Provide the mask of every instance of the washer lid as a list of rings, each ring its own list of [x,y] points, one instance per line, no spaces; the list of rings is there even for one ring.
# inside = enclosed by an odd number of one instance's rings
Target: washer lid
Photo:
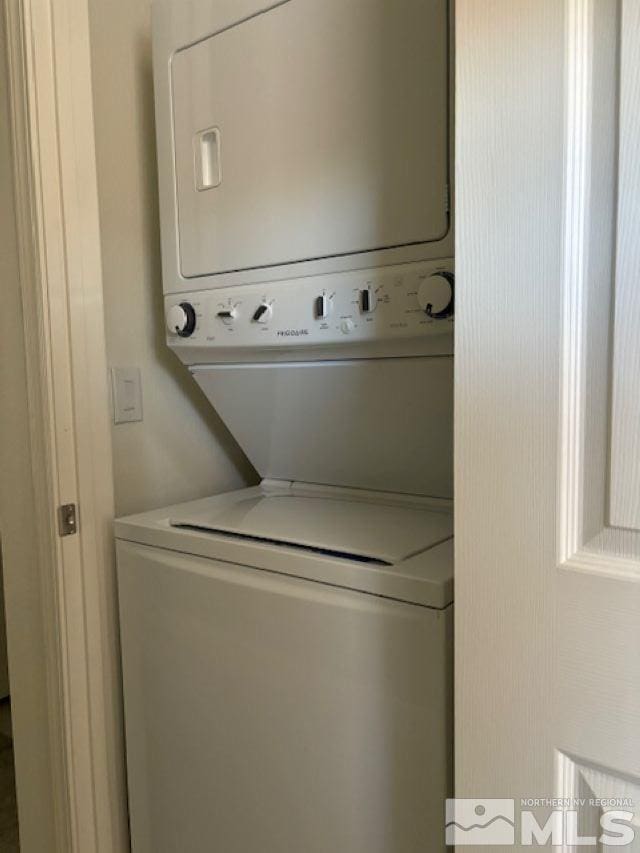
[[[235,502],[209,506],[197,512],[188,512],[170,518],[171,526],[231,535],[240,539],[301,548],[336,557],[394,565],[453,536],[453,521],[450,515],[423,509],[389,504],[364,502],[330,496],[264,493],[242,496]]]
[[[116,538],[170,553],[189,554],[210,560],[245,566],[437,609],[445,609],[453,601],[453,537],[434,544],[451,529],[452,517],[444,507],[408,505],[401,497],[353,490],[338,490],[300,484],[264,481],[261,485],[115,520]],[[288,540],[278,541],[256,538],[256,531],[264,528],[252,522],[264,512],[277,516],[277,529]],[[383,559],[394,554],[408,554],[416,547],[426,549],[390,565]],[[217,525],[224,522],[248,535],[220,531]],[[319,543],[320,547],[299,544],[302,539]],[[367,560],[354,553],[354,549],[369,555]],[[293,503],[280,499],[279,495],[296,499]],[[351,549],[341,553],[336,547]],[[188,526],[191,521],[203,526]],[[293,506],[293,515],[285,515]]]

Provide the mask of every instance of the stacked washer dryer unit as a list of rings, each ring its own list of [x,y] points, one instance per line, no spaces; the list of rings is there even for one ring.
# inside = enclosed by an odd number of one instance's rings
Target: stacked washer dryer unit
[[[449,203],[449,28],[447,0],[291,0],[269,4],[255,0],[156,0],[154,11],[154,51],[167,343],[189,369],[262,478],[257,486],[120,520],[116,525],[132,841],[134,853],[419,853],[443,849],[443,802],[451,787],[453,266]]]

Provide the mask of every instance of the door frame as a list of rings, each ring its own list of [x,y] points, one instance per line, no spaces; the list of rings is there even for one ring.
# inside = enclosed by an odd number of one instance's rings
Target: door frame
[[[113,536],[113,482],[91,76],[88,0],[6,0],[5,15],[19,271],[25,343],[34,524],[40,566],[34,567],[43,600],[42,612],[28,617],[41,620],[44,629],[50,752],[48,760],[57,838],[50,849],[67,853],[120,853],[129,849]],[[58,528],[58,506],[74,503],[78,509],[77,533],[62,537]],[[19,814],[30,815],[28,779],[20,785],[20,761],[16,764]],[[13,660],[9,636],[9,667],[29,666],[29,660]],[[16,696],[12,712],[18,717],[21,711]],[[16,753],[30,745],[16,742]]]

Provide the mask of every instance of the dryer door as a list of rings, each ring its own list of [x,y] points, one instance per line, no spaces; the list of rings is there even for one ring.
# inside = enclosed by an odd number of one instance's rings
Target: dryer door
[[[447,233],[448,110],[447,1],[438,0],[290,0],[178,51],[171,60],[171,69],[180,269],[183,277],[195,277],[440,240]]]

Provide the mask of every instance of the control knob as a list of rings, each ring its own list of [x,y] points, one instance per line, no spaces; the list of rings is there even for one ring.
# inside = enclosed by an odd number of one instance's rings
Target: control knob
[[[326,319],[329,315],[331,306],[330,297],[325,293],[324,293],[316,297],[314,304],[314,311],[316,319]]]
[[[454,314],[454,277],[452,273],[447,271],[439,271],[427,277],[420,282],[418,293],[418,301],[421,308],[428,316],[437,319],[446,319]]]
[[[196,326],[196,313],[194,308],[189,302],[183,302],[168,308],[166,320],[168,329],[171,334],[175,334],[181,337],[186,338],[191,336],[195,330]]]
[[[226,325],[231,325],[237,316],[237,310],[235,306],[231,306],[227,308],[222,308],[218,310],[216,316]]]
[[[377,303],[377,298],[375,290],[373,286],[369,284],[364,289],[360,291],[360,308],[362,313],[370,313],[375,310]]]
[[[263,301],[256,309],[253,315],[252,319],[254,322],[263,324],[267,322],[272,316],[273,312],[271,305]]]

